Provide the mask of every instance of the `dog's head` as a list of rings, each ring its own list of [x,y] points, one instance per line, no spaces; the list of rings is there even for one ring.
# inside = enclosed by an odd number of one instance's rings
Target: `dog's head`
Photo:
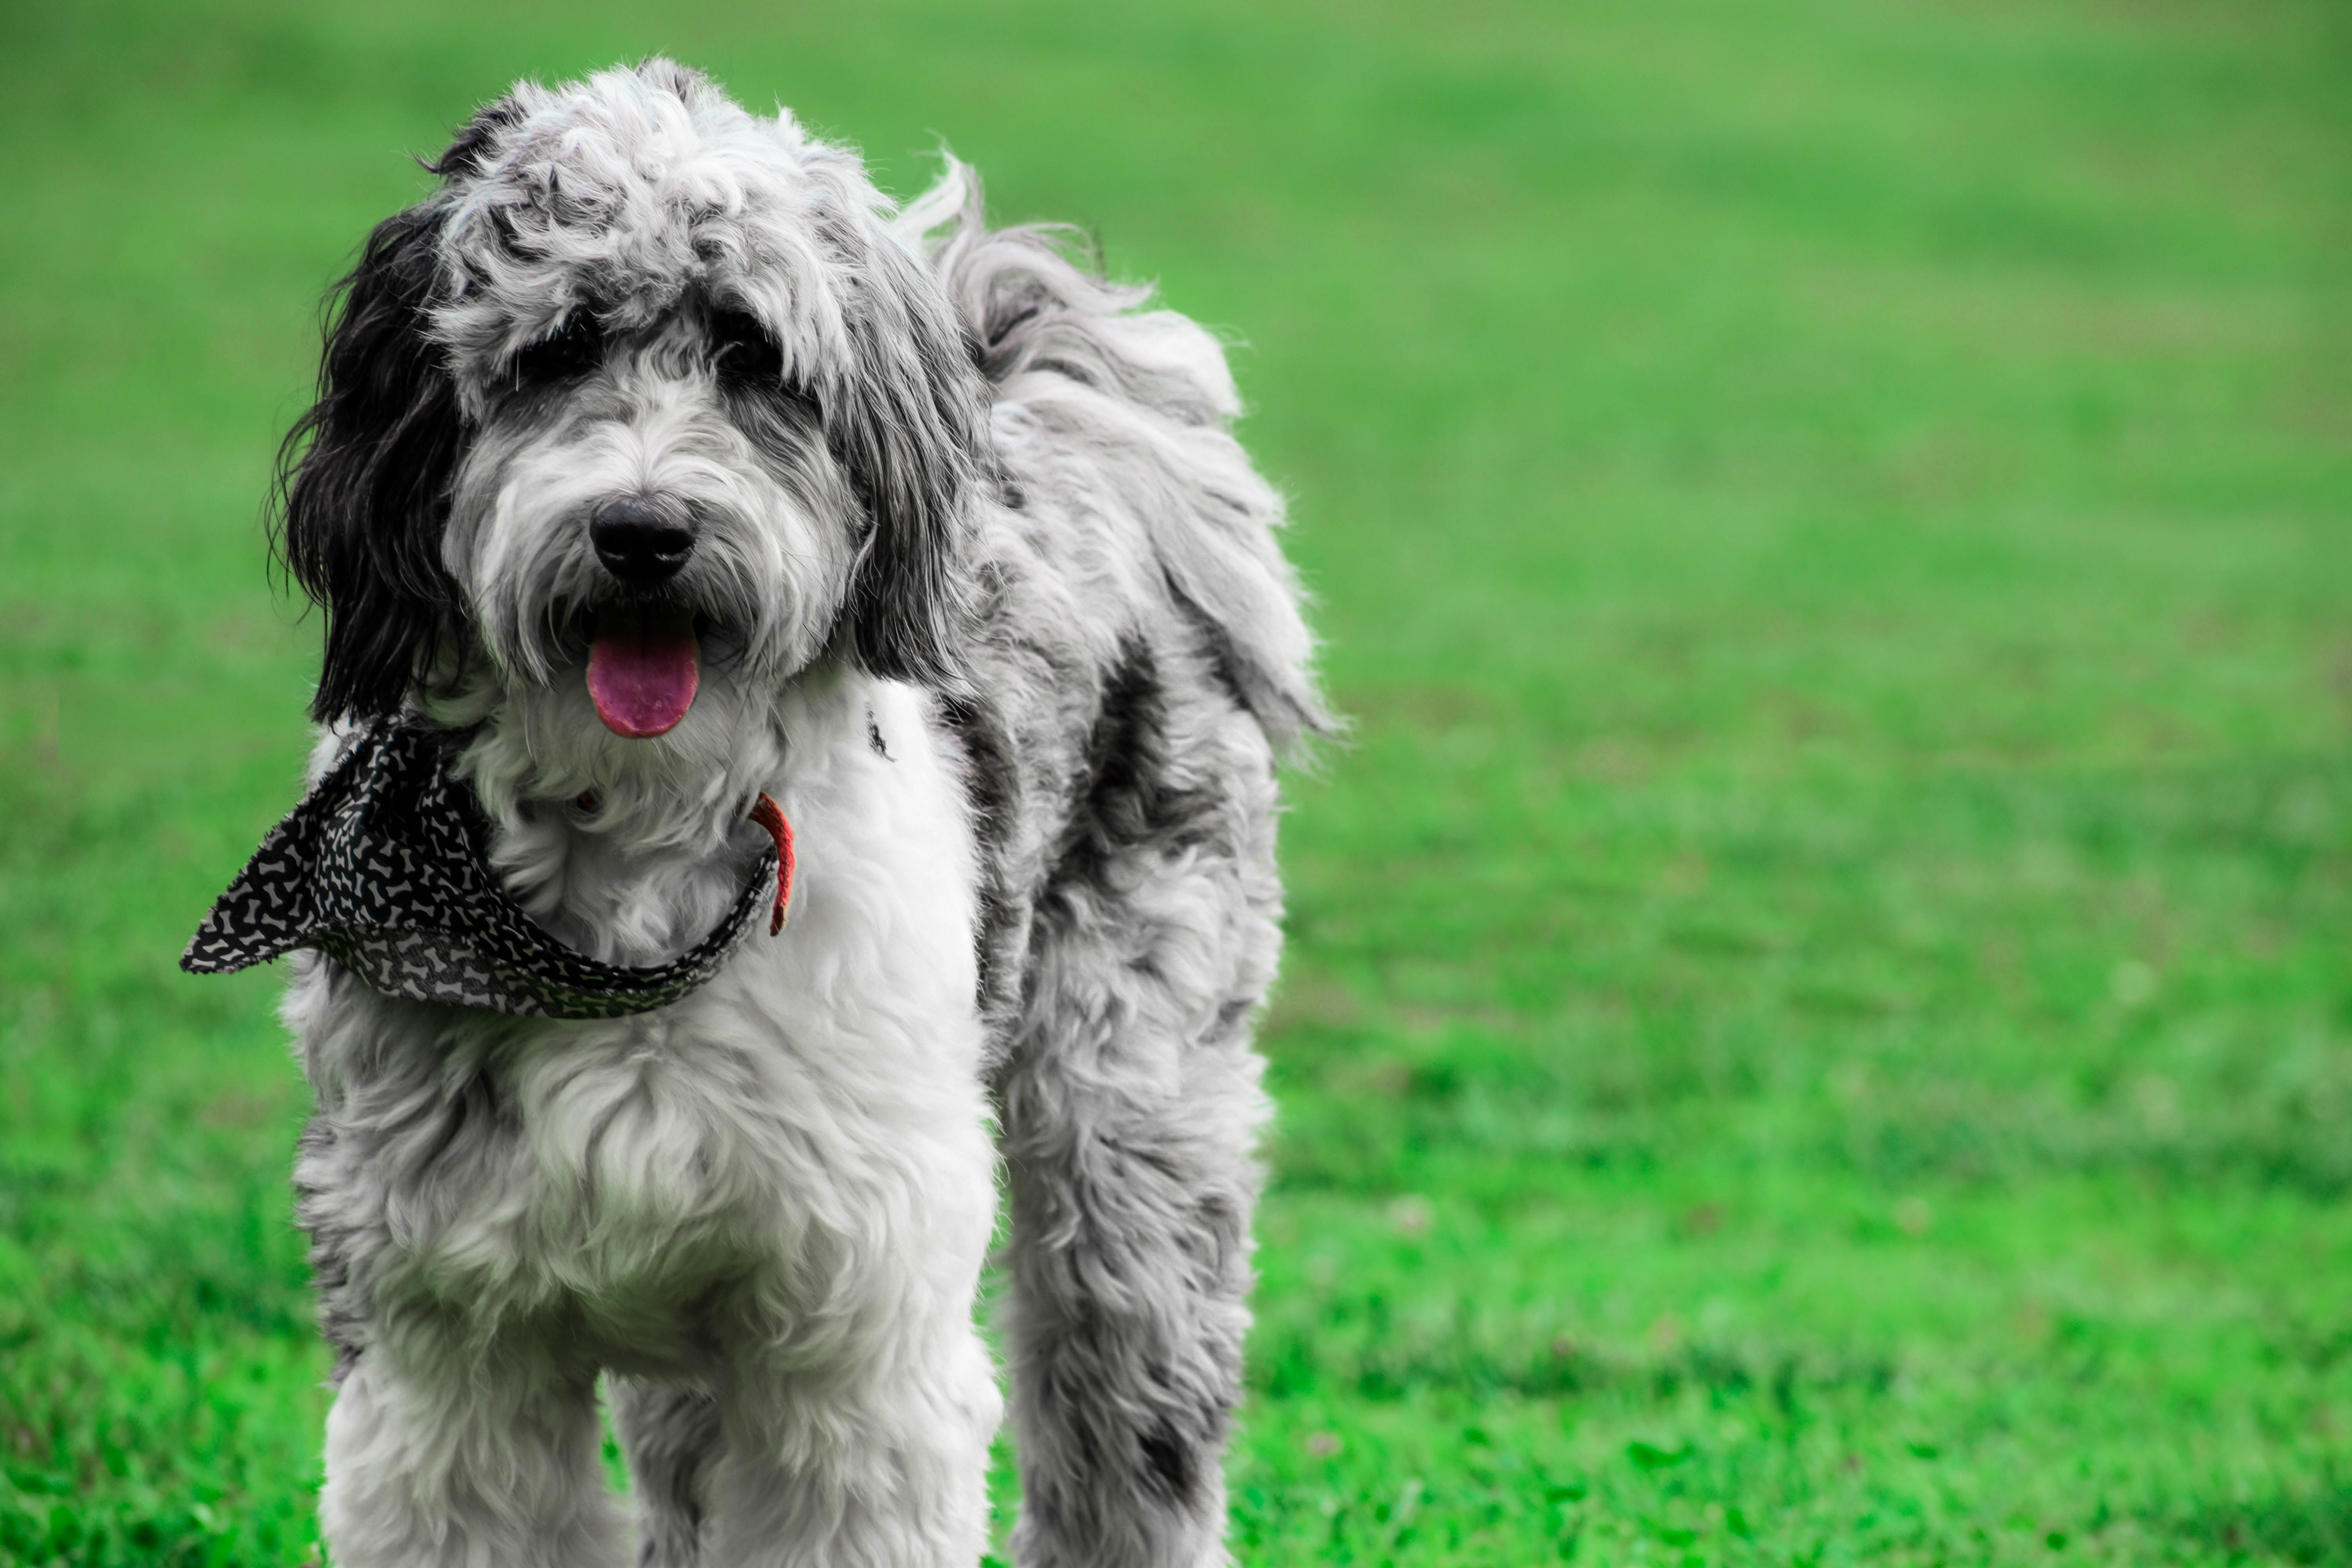
[[[329,327],[318,403],[289,441],[281,545],[293,575],[326,610],[328,644],[314,710],[321,721],[392,714],[411,700],[463,691],[486,712],[520,704],[530,728],[605,752],[706,747],[759,713],[793,673],[831,653],[892,678],[949,679],[960,660],[966,497],[982,446],[982,388],[943,291],[887,227],[892,213],[852,153],[811,139],[788,115],[756,119],[697,74],[658,60],[550,90],[527,83],[481,112],[432,165],[440,187],[372,234]]]

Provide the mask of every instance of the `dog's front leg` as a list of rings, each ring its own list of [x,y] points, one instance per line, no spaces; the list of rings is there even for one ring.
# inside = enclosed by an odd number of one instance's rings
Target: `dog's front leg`
[[[719,1384],[723,1436],[711,1479],[706,1563],[722,1568],[972,1568],[987,1544],[987,1451],[1002,1412],[992,1366],[969,1316],[968,1297],[950,1296],[926,1322],[887,1323],[890,1309],[877,1307],[863,1344],[835,1343],[815,1362],[803,1352],[747,1354]],[[925,1302],[897,1303],[921,1312]]]
[[[603,1482],[593,1368],[562,1365],[541,1343],[504,1340],[486,1351],[467,1348],[448,1323],[415,1321],[381,1327],[344,1375],[327,1425],[326,1479],[320,1500],[321,1528],[338,1568],[617,1568],[629,1562],[628,1530]]]

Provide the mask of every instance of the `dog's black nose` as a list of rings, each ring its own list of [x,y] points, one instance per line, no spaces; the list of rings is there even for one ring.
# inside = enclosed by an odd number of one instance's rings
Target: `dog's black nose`
[[[590,537],[600,561],[613,575],[630,586],[651,587],[667,580],[681,571],[694,550],[695,532],[671,514],[640,500],[618,500],[600,506],[591,519]]]

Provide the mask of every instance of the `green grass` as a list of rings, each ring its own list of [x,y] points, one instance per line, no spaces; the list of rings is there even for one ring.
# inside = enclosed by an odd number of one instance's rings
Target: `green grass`
[[[25,1564],[304,1562],[324,1394],[284,1174],[303,1099],[262,977],[191,982],[173,963],[199,912],[296,789],[314,632],[268,594],[257,516],[273,443],[303,401],[319,294],[368,224],[422,188],[407,162],[515,74],[560,75],[663,47],[861,143],[902,190],[942,136],[986,172],[1001,215],[1076,218],[1181,307],[1239,334],[1255,450],[1290,490],[1350,742],[1290,787],[1291,960],[1265,1034],[1279,1100],[1248,1404],[1232,1466],[1237,1550],[1253,1563],[2352,1562],[2352,24],[2328,0],[1528,0],[741,5],[334,6],[92,3],[0,11],[0,1559]]]

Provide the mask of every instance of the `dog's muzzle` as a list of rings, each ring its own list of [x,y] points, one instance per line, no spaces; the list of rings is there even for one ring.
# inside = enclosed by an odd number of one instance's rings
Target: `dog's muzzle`
[[[628,738],[653,738],[666,733],[684,719],[698,691],[701,660],[692,608],[656,595],[685,568],[696,546],[696,531],[675,512],[639,496],[607,500],[591,516],[590,540],[602,565],[629,594],[601,607],[588,668],[588,686],[599,717],[612,731]]]

